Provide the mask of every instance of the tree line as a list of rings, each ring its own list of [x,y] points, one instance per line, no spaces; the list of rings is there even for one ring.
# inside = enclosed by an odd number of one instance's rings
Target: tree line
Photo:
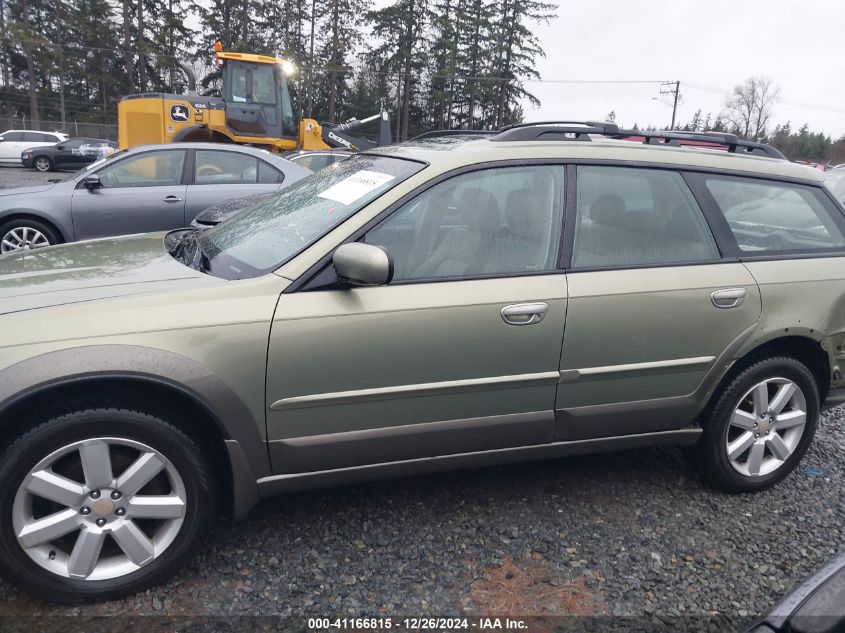
[[[765,130],[755,139],[778,148],[789,160],[836,165],[845,163],[845,135],[837,139],[832,138],[829,134],[811,131],[809,124],[805,123],[795,130],[790,121]],[[699,108],[689,121],[680,126],[680,130],[695,132],[712,131],[733,133],[743,139],[751,136],[743,133],[743,129],[719,114],[714,116],[710,113],[703,115]]]
[[[790,160],[834,165],[845,163],[845,134],[837,140],[822,132],[812,132],[807,122],[797,129],[793,129],[791,122],[771,126],[775,108],[780,96],[780,88],[770,77],[758,76],[749,78],[734,87],[727,97],[722,110],[716,113],[703,113],[702,109],[696,110],[689,121],[676,126],[678,130],[690,132],[722,132],[731,133],[742,139],[764,142],[776,147]],[[608,121],[615,122],[617,114],[612,110],[606,117]],[[655,127],[650,126],[641,129],[654,132]],[[633,129],[639,129],[635,122]]]
[[[545,54],[535,32],[538,24],[552,21],[556,5],[538,0],[399,0],[379,9],[368,0],[33,0],[0,0],[0,115],[26,117],[36,125],[41,120],[113,123],[120,96],[142,92],[179,92],[186,87],[180,64],[189,64],[200,78],[200,92],[211,95],[219,88],[219,72],[213,63],[212,44],[219,40],[226,50],[279,56],[290,60],[297,68],[294,87],[301,114],[330,122],[376,114],[382,106],[391,113],[397,139],[405,139],[427,129],[498,127],[523,120],[522,102],[540,104],[526,87],[526,81],[539,78],[535,62]]]

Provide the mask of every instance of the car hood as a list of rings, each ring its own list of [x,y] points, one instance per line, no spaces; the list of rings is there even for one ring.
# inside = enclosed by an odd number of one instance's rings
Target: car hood
[[[0,256],[0,314],[161,290],[194,287],[198,285],[226,282],[187,267],[173,259],[165,250],[162,233],[80,242]]]
[[[0,196],[17,195],[27,195],[39,193],[46,191],[54,187],[56,183],[48,183],[43,185],[22,187],[9,187],[11,188],[0,189]]]

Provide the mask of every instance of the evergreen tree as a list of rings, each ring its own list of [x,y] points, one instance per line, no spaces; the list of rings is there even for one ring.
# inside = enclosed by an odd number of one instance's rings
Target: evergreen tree
[[[430,40],[431,60],[429,71],[432,78],[429,98],[432,114],[432,127],[436,129],[451,129],[453,120],[453,106],[455,101],[458,45],[458,16],[463,14],[463,5],[466,0],[441,0],[433,5],[432,35]]]
[[[686,124],[683,128],[684,130],[694,132],[704,131],[706,128],[703,123],[702,114],[702,110],[698,109],[694,114],[690,122]]]
[[[398,0],[394,4],[379,10],[370,12],[369,17],[373,25],[372,32],[378,41],[370,50],[366,60],[375,67],[377,72],[385,72],[396,77],[397,102],[396,135],[397,140],[407,140],[411,126],[412,100],[424,85],[420,78],[424,71],[428,54],[426,33],[432,17],[426,0]]]
[[[475,129],[479,123],[478,127],[484,127],[484,106],[490,102],[492,94],[492,84],[489,80],[485,81],[482,75],[490,76],[492,68],[489,64],[489,52],[493,37],[492,31],[493,5],[486,0],[466,0],[463,6],[464,15],[457,17],[462,26],[458,33],[458,66],[466,76],[463,87],[465,92],[466,112],[464,117],[466,129]]]
[[[317,63],[328,68],[324,74],[323,89],[325,104],[319,111],[324,111],[328,121],[333,124],[339,111],[344,115],[349,114],[344,102],[348,76],[355,47],[361,39],[361,24],[364,16],[365,0],[326,0],[318,10],[317,18],[321,24],[322,40],[317,59]]]
[[[536,59],[546,57],[535,31],[535,26],[540,23],[548,23],[553,17],[557,5],[536,0],[499,0],[494,22],[496,26],[494,34],[496,63],[493,74],[500,79],[496,85],[496,111],[494,124],[496,128],[522,120],[521,107],[518,114],[515,109],[520,100],[525,99],[534,106],[539,106],[539,100],[524,88],[525,79],[539,79],[539,74],[536,69]]]

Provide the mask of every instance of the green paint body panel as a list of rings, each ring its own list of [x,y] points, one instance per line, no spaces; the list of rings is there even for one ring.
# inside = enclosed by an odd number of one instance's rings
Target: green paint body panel
[[[683,430],[685,441],[694,441],[694,419],[731,363],[772,338],[796,335],[818,342],[829,354],[834,385],[842,384],[839,368],[845,343],[845,257],[826,257],[540,274],[496,278],[397,284],[368,288],[284,291],[337,247],[402,198],[451,170],[498,161],[580,163],[612,160],[674,168],[726,171],[788,179],[814,185],[822,178],[817,172],[781,161],[693,150],[603,142],[492,142],[484,141],[384,147],[378,153],[425,161],[429,165],[377,199],[268,275],[229,282],[181,266],[165,252],[161,234],[91,241],[0,257],[0,411],[19,394],[2,390],[42,388],[38,376],[74,379],[76,368],[63,377],[57,354],[85,350],[87,367],[96,373],[99,353],[102,371],[132,372],[118,350],[161,358],[161,375],[196,372],[188,388],[209,402],[226,398],[234,404],[222,421],[236,469],[236,490],[247,490],[260,478],[348,468],[407,459],[436,458],[473,451],[474,445],[491,451],[610,437],[617,446],[633,445],[618,438],[643,433],[671,442],[664,432]],[[543,321],[528,327],[506,325],[500,312],[505,305],[544,301],[549,308]],[[747,293],[741,307],[720,310],[711,303],[712,291],[740,287]]]
[[[568,275],[570,283],[570,305],[560,369],[620,365],[708,357],[715,359],[745,329],[759,319],[761,311],[760,295],[754,279],[745,267],[737,262],[704,265],[572,273]],[[562,385],[558,391],[556,405],[558,409],[679,396],[693,393],[713,363],[702,364],[644,371],[615,372],[584,377]],[[739,308],[721,310],[713,307],[710,296],[713,291],[728,287],[744,288],[748,295]]]

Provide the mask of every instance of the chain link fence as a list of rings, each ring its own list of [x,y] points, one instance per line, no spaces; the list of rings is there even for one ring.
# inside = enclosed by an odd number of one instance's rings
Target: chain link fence
[[[9,129],[20,130],[59,131],[67,134],[72,137],[89,137],[117,141],[118,129],[116,124],[90,123],[72,120],[66,121],[64,125],[59,121],[49,121],[42,120],[36,125],[28,118],[0,116],[0,133]]]

